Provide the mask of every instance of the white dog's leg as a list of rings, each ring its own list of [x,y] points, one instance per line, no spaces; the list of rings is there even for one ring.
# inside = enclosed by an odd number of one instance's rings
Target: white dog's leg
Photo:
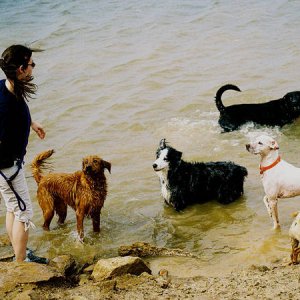
[[[263,200],[268,212],[269,215],[272,219],[272,214],[271,209],[268,198],[267,196],[264,196]]]
[[[278,202],[277,198],[275,199],[268,199],[269,201],[270,206],[271,210],[271,216],[273,220],[273,228],[275,229],[279,229],[280,227],[278,215],[277,202]]]

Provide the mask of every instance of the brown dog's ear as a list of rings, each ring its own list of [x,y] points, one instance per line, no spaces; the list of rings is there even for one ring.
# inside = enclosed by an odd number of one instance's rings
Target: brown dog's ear
[[[108,170],[110,174],[111,172],[111,163],[103,160],[103,164],[104,168]]]

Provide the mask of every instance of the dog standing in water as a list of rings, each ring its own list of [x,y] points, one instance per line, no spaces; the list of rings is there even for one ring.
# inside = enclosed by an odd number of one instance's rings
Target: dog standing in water
[[[43,152],[36,156],[31,165],[33,175],[38,185],[37,196],[39,204],[43,212],[44,220],[43,228],[49,231],[50,224],[55,212],[59,215],[58,223],[63,224],[67,215],[67,205],[71,206],[76,211],[77,227],[78,235],[81,242],[83,242],[84,235],[83,224],[84,217],[88,216],[92,218],[94,232],[100,232],[100,213],[107,195],[107,187],[106,178],[104,174],[105,168],[110,172],[111,168],[111,164],[95,155],[84,157],[82,163],[82,171],[78,171],[74,173],[51,173],[43,175],[41,171],[46,159],[50,157],[54,152],[54,150],[49,150]]]
[[[203,203],[207,201],[215,199],[224,205],[232,202],[238,198],[243,194],[243,188],[244,180],[247,175],[247,169],[232,162],[210,162],[206,163],[202,162],[186,162],[181,159],[183,153],[167,145],[165,139],[162,139],[156,153],[156,160],[153,164],[153,169],[160,178],[161,190],[164,199],[166,203],[174,207],[178,211],[183,209],[188,205],[195,203]]]
[[[290,164],[282,159],[279,154],[279,147],[277,142],[272,137],[264,135],[261,135],[252,142],[246,145],[246,148],[250,153],[261,156],[260,167],[260,172],[265,194],[263,200],[269,214],[273,221],[273,228],[275,229],[280,227],[279,221],[277,204],[279,199],[294,197],[300,195],[300,169]]]
[[[216,106],[220,113],[219,120],[219,124],[225,132],[236,130],[248,122],[252,122],[259,125],[274,126],[282,126],[286,124],[291,123],[300,116],[300,91],[289,92],[282,98],[264,103],[242,104],[238,104],[225,107],[222,102],[221,96],[225,91],[230,90],[241,91],[238,87],[231,84],[222,86],[217,92],[215,99]]]

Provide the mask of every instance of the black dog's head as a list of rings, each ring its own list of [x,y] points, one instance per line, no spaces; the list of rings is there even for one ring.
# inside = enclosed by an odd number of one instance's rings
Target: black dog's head
[[[180,161],[182,156],[182,152],[180,152],[173,148],[167,145],[166,139],[161,139],[160,144],[159,142],[159,147],[156,152],[156,159],[154,163],[153,162],[153,167],[154,171],[159,172],[157,171],[167,170],[172,166],[177,165]]]
[[[288,93],[284,96],[284,100],[288,103],[289,108],[291,111],[292,112],[296,114],[296,118],[300,113],[300,92],[297,91]]]

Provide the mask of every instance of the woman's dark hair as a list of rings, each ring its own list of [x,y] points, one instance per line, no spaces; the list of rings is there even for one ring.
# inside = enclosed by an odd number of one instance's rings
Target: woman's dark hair
[[[37,90],[37,86],[31,82],[33,80],[33,76],[27,81],[22,81],[17,78],[17,70],[21,65],[25,70],[28,66],[28,64],[32,55],[32,52],[36,51],[28,47],[21,45],[12,45],[5,50],[2,54],[0,61],[0,66],[3,71],[8,79],[12,80],[14,83],[14,93],[17,99],[22,99],[28,100],[28,98],[33,98]]]

